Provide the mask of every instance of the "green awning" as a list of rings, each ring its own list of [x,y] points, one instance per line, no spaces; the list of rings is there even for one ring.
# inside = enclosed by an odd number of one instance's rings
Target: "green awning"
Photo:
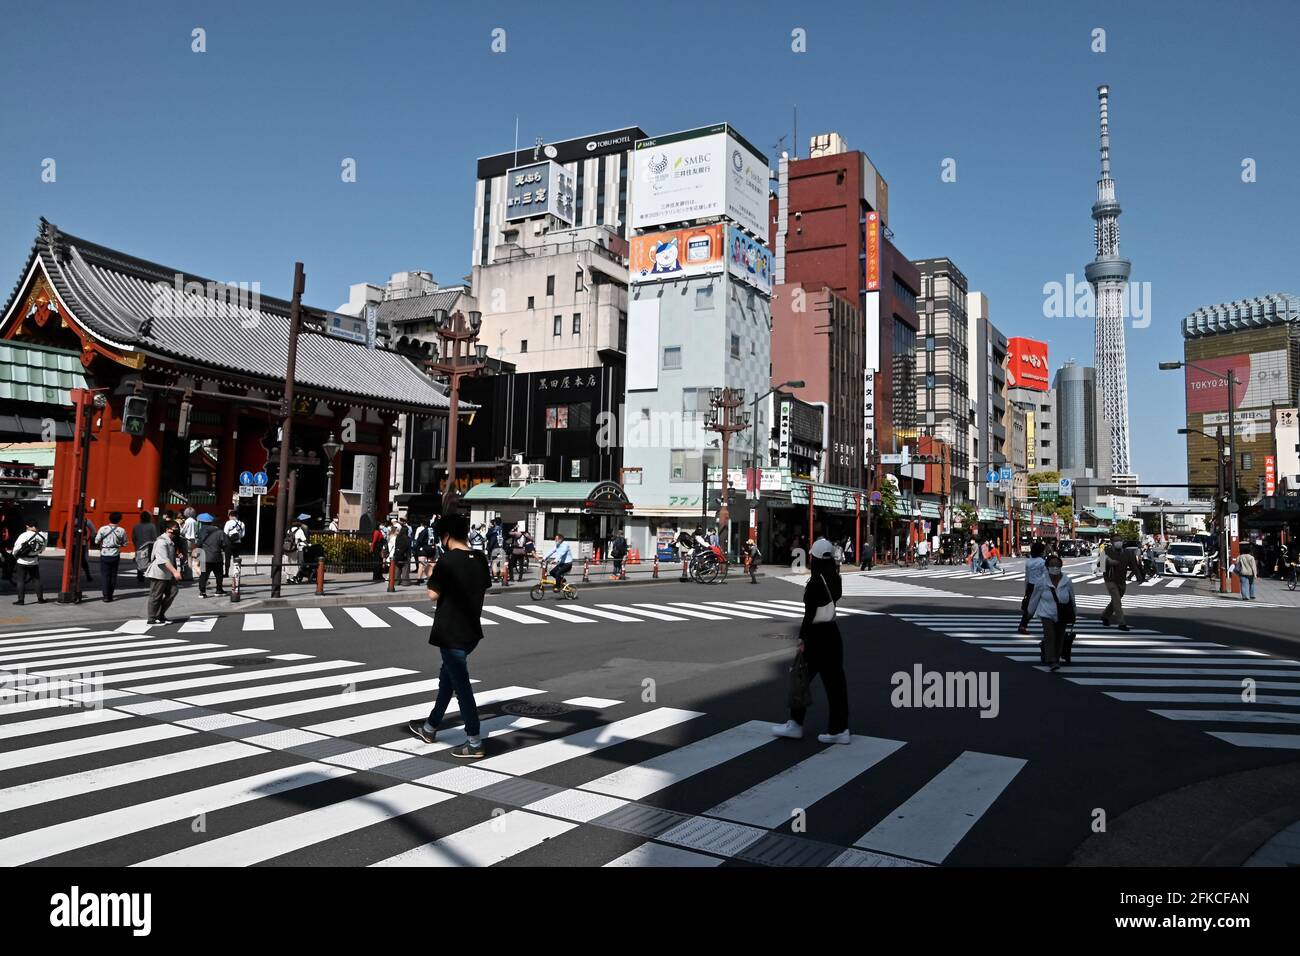
[[[478,507],[511,504],[517,505],[537,503],[539,508],[545,505],[565,505],[586,510],[621,513],[631,507],[622,485],[610,481],[578,482],[536,481],[516,486],[501,486],[485,483],[474,485],[463,495],[461,500]]]
[[[13,341],[0,341],[0,401],[7,403],[25,402],[41,405],[73,406],[69,392],[71,388],[86,387],[85,372],[78,352]]]

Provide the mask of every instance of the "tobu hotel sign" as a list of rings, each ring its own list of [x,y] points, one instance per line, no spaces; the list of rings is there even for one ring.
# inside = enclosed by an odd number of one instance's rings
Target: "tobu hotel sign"
[[[637,141],[632,162],[633,228],[641,229],[699,219],[725,216],[763,240],[768,236],[769,169],[767,159],[726,123]]]
[[[1048,345],[1044,342],[1020,337],[1011,337],[1007,343],[1007,388],[1021,388],[1044,392],[1049,391]]]
[[[1234,372],[1237,383],[1234,387],[1235,409],[1268,407],[1273,404],[1286,405],[1291,403],[1287,350],[1271,351],[1194,360],[1203,369],[1186,366],[1186,398],[1188,413],[1222,412],[1228,409],[1228,372]]]
[[[571,226],[575,222],[575,177],[556,162],[548,160],[508,170],[505,215],[506,221],[514,221],[551,215]]]

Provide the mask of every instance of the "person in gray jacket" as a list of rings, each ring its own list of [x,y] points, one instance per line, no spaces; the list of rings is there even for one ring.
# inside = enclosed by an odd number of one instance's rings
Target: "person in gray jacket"
[[[153,542],[150,563],[145,575],[150,580],[150,593],[148,605],[148,624],[168,623],[165,615],[176,595],[177,585],[182,576],[176,562],[178,549],[175,538],[179,537],[179,527],[174,519],[167,519],[163,526],[163,533]]]
[[[1052,555],[1045,561],[1047,580],[1036,585],[1028,603],[1029,615],[1039,620],[1043,625],[1042,660],[1054,671],[1058,670],[1062,660],[1069,664],[1073,629],[1078,614],[1073,587],[1069,578],[1063,574],[1063,564],[1059,555]]]
[[[223,589],[223,577],[231,546],[229,538],[221,527],[217,526],[212,516],[205,513],[201,518],[198,546],[201,553],[202,569],[199,578],[199,591],[201,599],[207,597],[207,585],[210,575],[215,575],[216,583],[215,593],[222,596],[226,593]]]

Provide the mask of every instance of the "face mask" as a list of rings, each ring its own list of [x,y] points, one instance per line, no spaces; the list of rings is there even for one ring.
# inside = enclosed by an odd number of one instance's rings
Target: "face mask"
[[[1059,579],[1062,574],[1062,568],[1049,568],[1048,571],[1050,577],[1054,579]]]

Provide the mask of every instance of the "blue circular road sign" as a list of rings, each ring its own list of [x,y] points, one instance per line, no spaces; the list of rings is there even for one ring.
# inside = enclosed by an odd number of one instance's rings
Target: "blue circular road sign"
[[[239,484],[244,485],[248,485],[253,483],[253,474],[249,471],[242,471],[239,476]]]
[[[266,486],[268,482],[268,474],[264,471],[259,471],[252,476],[252,483],[259,486]]]

